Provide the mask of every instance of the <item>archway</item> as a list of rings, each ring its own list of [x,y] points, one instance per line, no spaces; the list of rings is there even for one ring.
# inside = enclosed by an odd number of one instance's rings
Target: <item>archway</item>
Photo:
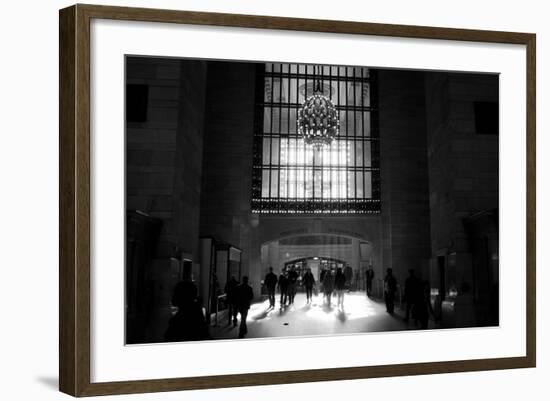
[[[292,268],[297,272],[300,279],[308,268],[311,272],[318,283],[321,279],[323,271],[330,270],[334,274],[337,269],[339,268],[343,270],[350,264],[345,261],[338,259],[327,257],[310,256],[308,257],[285,262],[284,267],[286,269]]]
[[[364,239],[352,236],[332,233],[301,233],[293,235],[287,235],[275,240],[266,241],[261,247],[261,274],[263,278],[271,266],[277,274],[292,264],[299,271],[301,277],[302,270],[308,267],[312,270],[317,281],[320,277],[320,273],[323,269],[330,268],[334,270],[339,267],[343,268],[351,267],[354,277],[358,281],[362,281],[362,275],[376,257],[376,252],[372,243]]]

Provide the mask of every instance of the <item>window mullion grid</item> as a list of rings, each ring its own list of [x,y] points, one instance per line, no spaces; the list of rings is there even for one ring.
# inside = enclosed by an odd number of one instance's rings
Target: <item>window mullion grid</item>
[[[291,115],[290,110],[291,110],[290,106],[291,92],[291,80],[290,78],[291,66],[289,63],[288,68],[288,74],[289,72],[287,88],[288,86],[288,99],[289,105],[286,110],[287,118],[287,163],[287,197],[288,197],[291,183],[290,180],[290,172],[289,168],[290,160],[290,125]],[[294,197],[296,194],[296,190],[294,190]],[[287,213],[288,211],[288,203],[287,205]]]
[[[273,120],[274,98],[274,75],[271,75],[271,86],[270,109],[269,137],[269,188],[268,192],[269,196],[269,200],[268,204],[271,209],[273,201],[272,187],[273,165],[273,138],[272,134],[273,130]],[[272,74],[274,71],[274,64],[272,64],[271,68]]]
[[[313,151],[312,154],[311,169],[312,173],[311,176],[312,180],[311,185],[311,206],[314,211],[315,193],[315,155]],[[304,65],[305,75],[305,85],[304,102],[308,97],[308,65]],[[303,143],[305,162],[307,166],[307,146],[304,139]]]
[[[278,169],[277,202],[278,211],[281,212],[281,190],[280,192],[281,186],[281,150],[282,138],[281,134],[282,130],[281,128],[282,124],[282,107],[281,103],[282,95],[282,83],[283,78],[282,76],[283,64],[280,64],[280,69],[281,75],[279,83],[279,105],[278,107],[279,111],[278,115],[279,121],[278,128],[279,126],[278,138],[279,142],[278,151],[277,167]]]
[[[332,144],[333,150],[332,148],[331,153],[336,147],[336,161],[337,165],[340,165],[340,154],[339,149],[340,143],[337,136],[335,138]],[[329,98],[332,102],[332,66],[330,65],[328,66],[329,74]],[[340,180],[339,173],[336,178],[336,197],[338,200],[339,196],[340,184]],[[330,156],[331,164],[332,162],[332,153]],[[332,188],[331,191],[332,193]]]
[[[357,76],[355,67],[353,67],[353,104],[354,108],[353,115],[354,135],[356,147],[358,143],[363,139],[358,136],[357,121],[357,79],[356,81]],[[357,169],[356,176],[363,178],[362,166],[362,162],[360,157],[358,161],[357,154],[356,150],[356,167]],[[356,210],[358,211],[360,206],[359,204],[360,202],[358,194],[356,192]],[[364,193],[364,184],[359,182],[357,186],[361,186],[363,193]],[[357,174],[361,169],[361,175]],[[355,178],[357,182],[360,178]]]
[[[361,93],[360,91],[361,101],[360,103],[361,107],[361,127],[362,149],[362,155],[363,175],[363,179],[364,183],[363,186],[363,190],[364,198],[366,198],[366,181],[367,181],[366,177],[365,154],[365,148],[366,142],[365,138],[364,117],[364,83],[363,78],[364,68],[361,68]]]

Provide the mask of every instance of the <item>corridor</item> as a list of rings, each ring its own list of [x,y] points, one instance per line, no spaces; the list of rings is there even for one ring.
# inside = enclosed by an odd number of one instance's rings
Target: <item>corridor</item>
[[[350,292],[345,295],[343,311],[336,307],[336,297],[332,299],[332,308],[324,304],[322,295],[314,296],[312,304],[306,304],[306,298],[305,293],[297,293],[293,305],[280,308],[278,297],[275,308],[270,308],[268,301],[254,303],[251,307],[247,320],[248,331],[247,338],[328,335],[415,329],[414,323],[405,324],[398,308],[393,317],[387,313],[383,302],[367,298],[364,292]],[[220,314],[218,325],[210,328],[210,333],[214,339],[228,339],[237,338],[239,328],[228,324],[227,316]]]

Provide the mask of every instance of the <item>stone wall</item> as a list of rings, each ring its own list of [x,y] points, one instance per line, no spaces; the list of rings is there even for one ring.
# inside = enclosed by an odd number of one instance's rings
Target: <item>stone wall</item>
[[[163,223],[156,254],[157,258],[166,258],[176,255],[176,250],[190,254],[195,253],[197,244],[202,148],[204,97],[204,90],[206,77],[206,64],[202,62],[165,59],[132,57],[128,59],[127,70],[127,83],[148,85],[147,118],[145,122],[131,122],[127,123],[126,180],[127,202],[126,206],[127,210],[139,210],[161,219]]]
[[[498,102],[498,79],[497,75],[432,73],[426,73],[425,85],[427,110],[426,116],[427,126],[431,221],[431,252],[433,257],[441,256],[446,258],[447,289],[451,286],[459,287],[462,282],[472,283],[472,265],[469,246],[463,219],[479,212],[498,209],[498,149],[499,139],[498,135],[487,135],[476,132],[475,102]],[[434,258],[432,265],[437,265]]]
[[[206,66],[206,62],[170,59],[130,57],[127,63],[127,84],[140,85],[147,90],[146,107],[146,117],[140,122],[128,121],[126,135],[126,209],[132,211],[138,210],[160,220],[162,224],[155,251],[139,264],[139,272],[129,272],[142,278],[133,282],[140,299],[139,305],[129,314],[127,323],[131,333],[127,339],[130,342],[152,342],[161,341],[171,312],[170,303],[173,287],[185,275],[183,258],[197,262],[199,258],[198,247],[203,136]],[[140,252],[127,256],[127,260],[133,260]]]
[[[250,276],[251,283],[257,291],[259,287],[259,273],[260,245],[254,242],[254,226],[251,214],[251,191],[252,151],[254,120],[255,82],[255,64],[228,62],[209,62],[204,130],[204,161],[202,179],[202,198],[200,214],[200,235],[211,237],[242,249],[242,274]]]
[[[384,268],[392,268],[399,282],[403,282],[407,275],[407,270],[412,268],[421,273],[423,265],[427,263],[430,253],[430,222],[426,128],[425,118],[426,112],[424,94],[424,72],[382,70],[378,72],[381,163],[381,203],[383,258]]]

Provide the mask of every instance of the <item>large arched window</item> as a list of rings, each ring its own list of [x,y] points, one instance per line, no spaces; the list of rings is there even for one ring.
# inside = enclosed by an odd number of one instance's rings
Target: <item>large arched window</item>
[[[375,72],[364,67],[320,66],[321,77],[317,71],[316,79],[320,79],[324,94],[330,97],[338,111],[340,122],[340,133],[330,146],[318,150],[305,144],[298,134],[296,124],[296,112],[306,98],[312,94],[314,85],[314,65],[268,63],[259,67],[258,72],[256,102],[256,121],[254,143],[252,206],[253,212],[266,213],[376,213],[380,212],[378,124],[376,104],[376,87]]]

